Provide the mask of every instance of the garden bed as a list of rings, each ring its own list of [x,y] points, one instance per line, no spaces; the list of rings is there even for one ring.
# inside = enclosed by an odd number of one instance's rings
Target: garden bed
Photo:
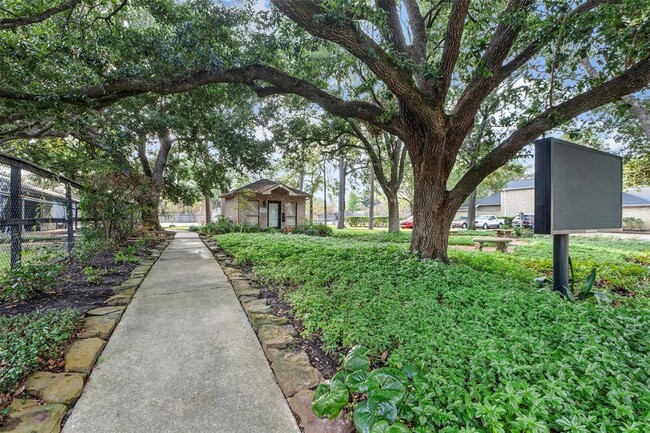
[[[132,270],[137,266],[137,262],[116,262],[116,253],[122,248],[132,245],[136,242],[131,241],[117,248],[94,252],[82,262],[78,257],[65,258],[62,262],[63,268],[57,279],[56,285],[46,292],[37,294],[25,300],[0,301],[0,316],[8,316],[42,310],[56,310],[70,308],[83,312],[102,305],[107,298],[113,295],[112,288],[128,278]],[[157,238],[151,238],[142,244],[135,255],[140,258],[145,258],[150,249],[161,241]],[[95,279],[89,276],[84,271],[91,268],[97,271]]]
[[[156,250],[155,257],[160,254],[159,244],[167,237],[161,234],[132,240],[115,248],[86,251],[82,248],[74,255],[64,259],[38,264],[37,268],[26,267],[13,275],[12,284],[20,283],[38,289],[39,279],[30,282],[30,272],[33,268],[41,276],[51,272],[43,281],[51,283],[45,291],[24,292],[19,290],[15,293],[27,299],[6,299],[0,302],[0,371],[2,375],[0,382],[0,426],[10,412],[7,407],[15,397],[31,398],[40,396],[38,388],[30,389],[30,378],[22,385],[27,376],[38,370],[45,380],[65,381],[81,374],[86,375],[90,373],[92,357],[80,371],[67,363],[72,346],[83,341],[102,343],[94,349],[97,357],[125,307],[121,306],[104,308],[110,300],[119,296],[123,298],[109,305],[125,305],[146,274],[143,269],[149,269],[155,260],[150,258],[152,251]],[[27,413],[34,412],[33,419],[41,417],[45,420],[42,428],[59,423],[66,411],[80,395],[76,394],[65,401],[58,401],[60,396],[54,396],[54,402],[44,396],[45,406],[28,406],[38,400],[26,400],[29,404],[23,409],[12,408]],[[82,381],[74,386],[80,394],[83,385]],[[4,291],[5,298],[15,292]],[[93,317],[83,317],[88,310]],[[26,421],[13,418],[21,425]],[[121,287],[125,282],[129,283],[128,288]],[[126,289],[132,291],[128,297],[125,293]],[[138,266],[141,261],[147,265]]]
[[[456,431],[576,431],[641,432],[649,420],[650,352],[646,337],[650,332],[650,309],[642,299],[621,299],[615,307],[588,302],[570,303],[546,288],[537,288],[532,281],[539,271],[529,265],[546,262],[544,247],[501,256],[488,253],[451,251],[452,266],[433,261],[420,261],[399,243],[263,234],[229,234],[216,237],[217,243],[241,265],[251,265],[255,279],[263,285],[280,287],[280,296],[303,327],[302,337],[320,339],[323,348],[341,363],[340,355],[358,344],[366,349],[372,363],[397,368],[415,364],[420,370],[393,402],[385,402],[384,411],[369,414],[365,392],[356,393],[348,406],[367,422],[400,421],[414,429]],[[637,246],[597,240],[593,243],[579,241],[576,256],[588,261],[598,255],[624,268],[634,260],[645,262],[647,257]],[[631,285],[635,274],[639,287],[645,287],[647,274],[628,272],[626,284]]]

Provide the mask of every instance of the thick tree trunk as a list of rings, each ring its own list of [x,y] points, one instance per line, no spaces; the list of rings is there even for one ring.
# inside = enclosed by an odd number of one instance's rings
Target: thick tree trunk
[[[375,184],[374,169],[371,165],[370,170],[370,195],[369,212],[368,229],[373,231],[374,227],[374,213],[375,191]]]
[[[476,198],[477,192],[475,189],[470,195],[468,199],[468,230],[475,230],[476,208]]]
[[[421,258],[428,258],[439,259],[448,264],[447,246],[451,224],[460,204],[452,203],[447,192],[446,185],[448,176],[444,168],[431,157],[415,158],[411,154],[413,166],[414,184],[414,225],[411,243],[411,250],[419,253]]]
[[[159,211],[162,189],[156,185],[151,179],[149,191],[147,191],[141,201],[141,210],[142,224],[145,229],[157,231],[163,231],[162,227],[160,223],[159,215]]]
[[[309,199],[309,221],[310,225],[313,225],[313,203],[314,203],[313,199],[313,195],[311,195]]]
[[[385,195],[387,195],[388,207],[388,231],[391,233],[396,233],[400,231],[399,201],[398,196],[396,191],[390,191]]]
[[[347,162],[345,156],[339,156],[339,180],[338,203],[338,210],[337,229],[344,229],[345,227],[346,194],[346,182]]]

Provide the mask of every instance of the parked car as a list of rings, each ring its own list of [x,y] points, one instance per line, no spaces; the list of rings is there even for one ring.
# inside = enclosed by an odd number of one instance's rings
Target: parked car
[[[483,215],[476,218],[475,222],[476,228],[481,228],[485,229],[492,228],[492,229],[497,228],[502,228],[505,223],[503,219],[500,219],[493,215]]]
[[[400,227],[404,229],[412,229],[413,227],[413,216],[410,216],[410,217],[400,222]]]
[[[452,222],[452,228],[458,228],[467,229],[468,225],[468,217],[464,216],[458,218]]]
[[[523,216],[523,224],[520,220],[520,215],[515,216],[515,217],[512,222],[512,226],[515,227],[534,228],[534,215],[530,214],[526,214],[524,215]]]

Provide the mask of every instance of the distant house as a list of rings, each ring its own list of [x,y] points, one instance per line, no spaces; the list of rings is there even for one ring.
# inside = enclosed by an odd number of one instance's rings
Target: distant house
[[[526,214],[534,214],[534,179],[518,179],[507,183],[501,191],[476,200],[476,215],[492,215],[513,217],[522,212]],[[650,186],[637,189],[631,189],[623,192],[622,200],[623,204],[622,212],[623,218],[632,217],[643,219],[643,229],[650,229]],[[467,216],[468,207],[466,202],[459,209],[457,216]]]
[[[263,227],[269,227],[279,229],[289,226],[294,227],[305,223],[305,201],[310,195],[303,191],[288,186],[284,184],[266,179],[262,179],[252,183],[230,191],[220,196],[221,202],[221,215],[238,223],[245,222]]]
[[[476,200],[476,216],[485,215],[501,215],[501,193],[497,192],[486,197],[480,198]],[[468,204],[464,203],[460,208],[457,214],[459,216],[467,216],[468,212]]]

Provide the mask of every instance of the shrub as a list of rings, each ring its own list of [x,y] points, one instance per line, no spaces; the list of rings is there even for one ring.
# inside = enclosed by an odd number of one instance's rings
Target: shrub
[[[521,226],[516,226],[518,227],[514,227],[513,231],[515,236],[517,237],[524,238],[529,238],[533,237],[534,233],[532,229],[520,227]]]
[[[0,299],[9,300],[23,300],[41,293],[49,292],[57,283],[57,278],[63,270],[63,266],[59,261],[60,256],[56,253],[39,250],[34,256],[25,258],[20,264],[7,270],[0,278]]]
[[[301,227],[297,227],[285,232],[287,233],[302,234],[309,236],[313,236],[326,237],[333,236],[333,229],[325,224],[316,224],[314,225],[309,225]]]
[[[347,226],[354,227],[361,227],[368,226],[369,222],[369,217],[361,216],[354,216],[350,217],[346,217],[345,220]],[[374,226],[379,228],[384,227],[388,227],[388,216],[374,216]]]
[[[188,229],[189,232],[198,232],[200,231],[200,227],[198,226],[189,226]]]
[[[236,223],[230,219],[221,217],[216,221],[203,226],[198,230],[202,233],[208,236],[230,233],[250,233],[259,232],[260,230],[259,226],[245,222],[240,224]]]
[[[626,217],[624,218],[623,219],[623,224],[625,228],[632,229],[642,229],[644,221],[640,218],[634,217]]]
[[[0,316],[0,394],[11,393],[16,385],[37,368],[43,361],[58,357],[62,349],[81,325],[81,314],[75,310],[64,310],[62,311],[43,311],[9,317]]]

